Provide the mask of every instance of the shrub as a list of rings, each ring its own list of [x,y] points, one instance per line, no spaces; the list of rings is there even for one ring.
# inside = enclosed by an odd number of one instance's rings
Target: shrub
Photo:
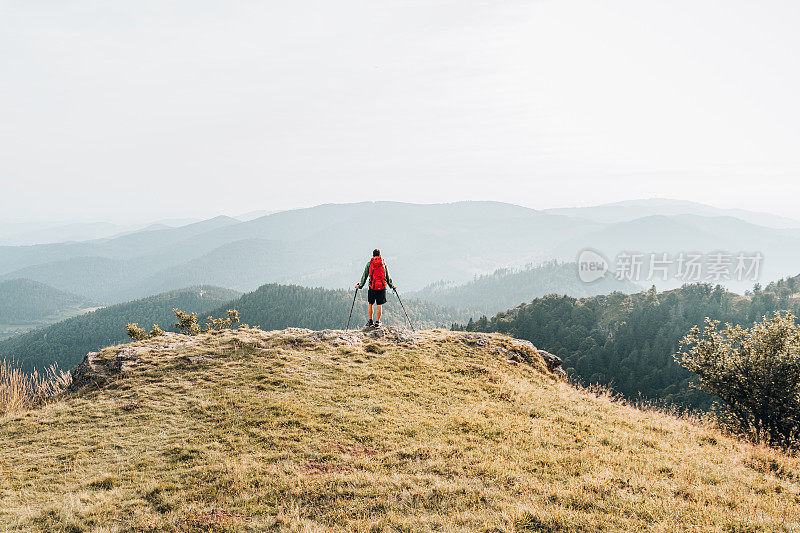
[[[165,332],[156,324],[154,324],[153,328],[149,333],[144,329],[138,326],[138,323],[130,323],[126,325],[126,333],[132,340],[137,341],[155,337],[162,335]]]
[[[175,313],[177,320],[175,327],[182,333],[189,335],[196,335],[200,332],[200,328],[197,322],[197,314],[195,313],[188,314],[176,308],[173,308],[173,312]]]
[[[146,339],[148,335],[146,331],[138,326],[138,323],[130,323],[126,325],[126,333],[132,340],[137,341]]]
[[[239,312],[236,310],[228,310],[226,318],[216,318],[208,316],[206,325],[201,329],[197,321],[197,313],[188,314],[178,309],[172,309],[178,319],[175,326],[182,333],[189,335],[196,335],[201,332],[219,331],[225,329],[230,329],[234,324],[239,322]]]
[[[230,329],[233,325],[239,321],[239,314],[237,310],[227,310],[227,318],[213,318],[212,316],[208,316],[208,322],[203,331],[216,331],[226,329]]]
[[[795,322],[795,316],[790,313],[783,315],[776,313],[773,318],[765,318],[748,329],[727,324],[721,329],[718,321],[706,320],[706,326],[702,333],[696,325],[681,342],[682,351],[675,355],[677,362],[697,375],[700,381],[699,387],[719,397],[725,403],[714,410],[720,423],[735,432],[772,445],[785,448],[797,448],[800,443],[800,328]]]

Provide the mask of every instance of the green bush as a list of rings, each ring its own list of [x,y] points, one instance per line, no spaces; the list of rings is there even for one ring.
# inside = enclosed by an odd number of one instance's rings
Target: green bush
[[[202,329],[197,321],[197,313],[186,313],[176,308],[173,310],[177,319],[175,326],[182,333],[189,335],[196,335],[202,332],[220,331],[225,329],[229,329],[235,324],[239,322],[239,312],[236,310],[227,310],[226,318],[215,318],[212,316],[208,316],[208,321]]]
[[[149,333],[143,328],[139,327],[138,323],[130,323],[126,325],[126,333],[132,340],[137,341],[155,337],[162,335],[164,333],[158,324],[154,324],[153,329]]]
[[[676,361],[699,377],[701,388],[718,397],[725,403],[715,410],[721,423],[735,432],[772,445],[785,448],[797,448],[800,443],[800,327],[795,323],[796,317],[788,312],[782,315],[778,312],[771,318],[765,317],[748,329],[728,324],[721,328],[719,321],[707,320],[703,332],[696,325],[682,341],[682,351],[675,355]]]
[[[229,329],[235,324],[239,322],[239,312],[236,310],[227,310],[227,318],[215,318],[212,316],[207,317],[208,322],[203,330],[204,332],[224,330],[225,329]]]
[[[173,326],[176,328],[182,333],[188,335],[196,335],[200,332],[200,328],[197,322],[197,313],[186,313],[174,307],[173,311],[177,319],[177,323]]]
[[[126,326],[126,333],[132,340],[137,341],[146,339],[148,336],[146,330],[138,326],[138,323],[128,323]]]

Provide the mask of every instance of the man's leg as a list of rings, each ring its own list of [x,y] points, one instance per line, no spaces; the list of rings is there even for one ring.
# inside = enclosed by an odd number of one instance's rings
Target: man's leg
[[[373,304],[369,303],[371,304],[368,304],[368,316],[369,320],[373,320]],[[380,320],[380,306],[378,306],[378,320]]]
[[[376,318],[377,316],[377,321],[380,322],[381,318],[382,311],[382,307],[381,305],[377,305],[377,311]],[[370,313],[370,318],[372,315],[370,311]]]

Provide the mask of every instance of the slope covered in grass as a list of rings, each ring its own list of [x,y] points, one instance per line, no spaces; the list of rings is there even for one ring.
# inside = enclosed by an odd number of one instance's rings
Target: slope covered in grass
[[[551,375],[536,351],[504,336],[431,330],[414,335],[396,329],[368,332],[259,331],[243,329],[190,337],[173,334],[101,351],[83,368],[112,379],[99,388],[83,388],[42,409],[3,420],[0,426],[0,526],[5,530],[100,531],[385,531],[789,531],[797,527],[800,513],[800,459],[741,443],[695,423],[629,407],[575,388]]]

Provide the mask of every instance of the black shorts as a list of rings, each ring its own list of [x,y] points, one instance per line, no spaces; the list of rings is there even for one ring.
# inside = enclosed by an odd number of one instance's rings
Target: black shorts
[[[386,289],[378,290],[372,289],[368,289],[368,303],[373,304],[382,305],[386,303]]]

